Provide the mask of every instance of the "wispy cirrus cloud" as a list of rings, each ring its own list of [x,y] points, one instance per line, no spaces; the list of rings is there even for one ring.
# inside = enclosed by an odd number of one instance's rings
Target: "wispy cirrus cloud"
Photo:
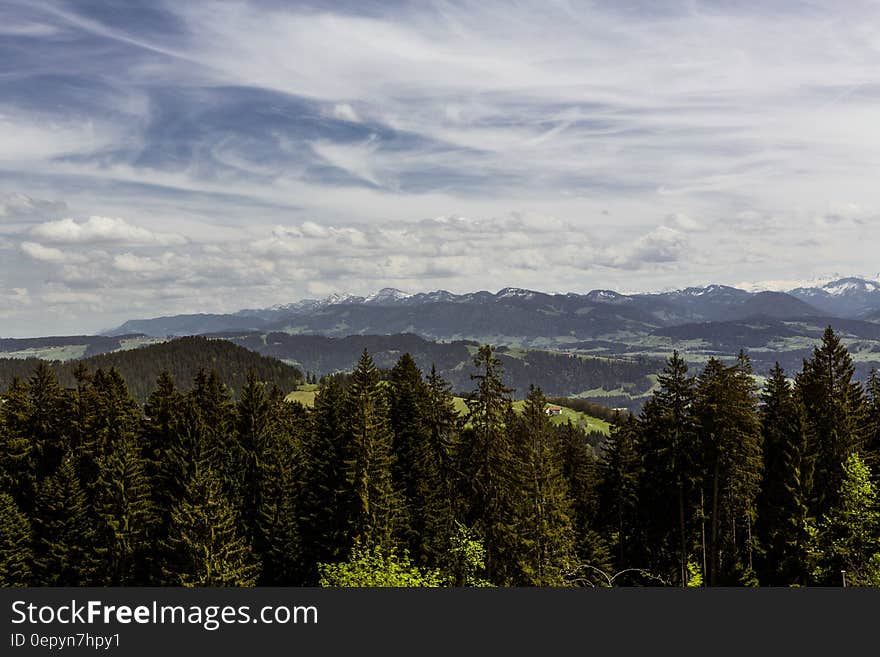
[[[271,304],[330,288],[352,292],[392,284],[417,290],[441,284],[458,289],[510,284],[547,289],[627,288],[811,277],[820,271],[870,271],[880,233],[880,192],[874,182],[880,139],[875,127],[880,88],[879,8],[872,2],[733,3],[503,2],[281,3],[272,1],[75,3],[51,0],[10,1],[0,11],[0,275],[32,299],[69,290],[106,300],[125,297],[144,315],[250,295]]]

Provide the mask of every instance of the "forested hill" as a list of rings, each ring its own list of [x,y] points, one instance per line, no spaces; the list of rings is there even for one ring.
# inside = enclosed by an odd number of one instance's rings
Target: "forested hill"
[[[409,353],[419,368],[426,372],[435,366],[439,374],[458,392],[472,389],[471,360],[479,345],[474,341],[433,342],[412,334],[388,335],[362,335],[337,338],[309,335],[292,335],[280,332],[264,333],[230,333],[212,334],[262,354],[279,358],[296,365],[305,372],[320,376],[350,369],[365,349],[370,352],[377,366],[389,370],[403,353]],[[619,359],[570,354],[556,351],[511,348],[502,346],[498,348],[497,355],[504,369],[503,382],[512,389],[515,398],[521,399],[527,396],[530,384],[541,387],[548,395],[597,397],[608,404],[610,398],[614,405],[638,407],[642,399],[632,405],[630,397],[639,398],[647,393],[654,383],[650,375],[660,372],[662,361],[638,356]]]
[[[215,370],[225,384],[237,393],[245,383],[249,371],[253,370],[258,380],[278,387],[286,393],[304,380],[300,369],[273,358],[264,356],[227,341],[197,337],[186,337],[171,341],[129,350],[107,353],[75,361],[53,362],[52,366],[62,386],[71,387],[75,385],[74,371],[82,364],[91,370],[116,368],[124,379],[132,396],[142,403],[154,388],[156,380],[165,370],[184,388],[190,384],[200,369]],[[27,379],[41,360],[36,359],[0,359],[0,389],[8,387],[14,377]]]

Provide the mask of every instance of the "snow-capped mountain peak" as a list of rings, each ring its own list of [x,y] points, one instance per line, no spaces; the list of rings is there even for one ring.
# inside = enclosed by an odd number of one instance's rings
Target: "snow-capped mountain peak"
[[[496,296],[500,299],[509,298],[521,298],[528,299],[533,298],[536,294],[536,292],[522,288],[508,287],[499,291]]]
[[[387,287],[369,295],[364,298],[364,303],[376,304],[391,303],[403,300],[409,298],[411,295],[395,288]]]

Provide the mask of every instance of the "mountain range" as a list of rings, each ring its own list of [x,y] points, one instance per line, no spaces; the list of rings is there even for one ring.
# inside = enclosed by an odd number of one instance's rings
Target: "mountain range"
[[[590,339],[613,339],[623,334],[652,332],[658,329],[700,322],[740,321],[758,318],[784,320],[816,318],[880,321],[880,282],[846,277],[819,287],[801,287],[784,292],[768,291],[752,292],[720,284],[647,294],[623,294],[610,290],[594,290],[584,294],[551,294],[519,288],[505,288],[495,293],[484,291],[462,294],[440,291],[410,295],[389,287],[368,296],[334,295],[321,300],[312,299],[260,309],[247,309],[229,314],[189,314],[128,321],[106,335],[142,334],[157,337],[212,333],[223,331],[261,330],[336,336],[411,332],[430,339],[491,339],[503,343],[535,343]]]

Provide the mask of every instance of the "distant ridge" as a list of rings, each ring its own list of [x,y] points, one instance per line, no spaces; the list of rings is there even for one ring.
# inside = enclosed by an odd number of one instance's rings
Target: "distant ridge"
[[[788,291],[750,291],[726,285],[711,284],[655,293],[624,294],[610,289],[598,289],[585,293],[552,294],[518,287],[506,287],[496,292],[482,291],[458,294],[443,290],[411,294],[395,288],[384,288],[364,297],[337,293],[321,299],[309,299],[263,308],[244,309],[230,314],[187,314],[127,321],[106,335],[138,333],[158,337],[250,330],[330,335],[385,334],[412,332],[430,339],[482,338],[497,335],[526,338],[570,336],[577,339],[594,339],[620,332],[640,332],[703,321],[732,321],[756,317],[787,319],[809,317],[868,319],[880,312],[880,282],[848,276],[817,287],[801,287]]]

